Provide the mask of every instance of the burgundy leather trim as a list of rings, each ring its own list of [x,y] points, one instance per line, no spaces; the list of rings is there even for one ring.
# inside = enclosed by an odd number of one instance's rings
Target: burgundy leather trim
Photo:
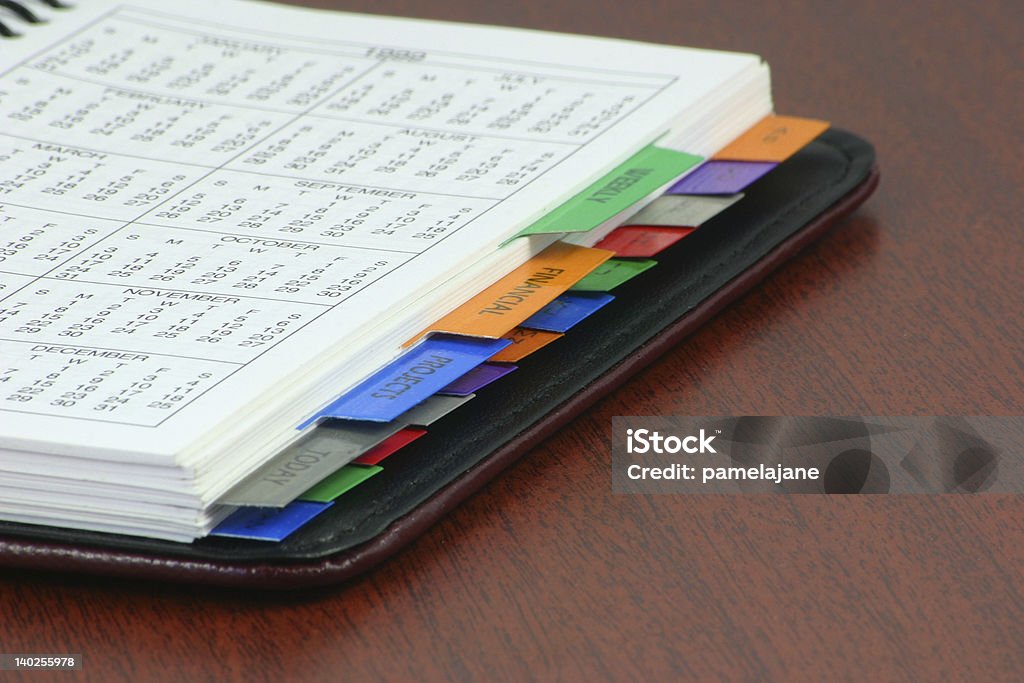
[[[868,176],[856,187],[746,271],[723,286],[686,315],[665,328],[640,349],[526,430],[455,480],[410,513],[395,521],[382,533],[363,545],[316,562],[278,564],[224,563],[57,544],[21,539],[0,539],[0,554],[6,567],[92,573],[128,578],[213,584],[241,588],[280,589],[306,588],[341,582],[366,571],[400,551],[453,508],[602,397],[682,340],[792,257],[863,203],[879,183],[879,170],[874,166]]]

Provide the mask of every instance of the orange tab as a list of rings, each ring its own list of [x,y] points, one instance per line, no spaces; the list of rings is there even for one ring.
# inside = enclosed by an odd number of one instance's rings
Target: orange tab
[[[517,362],[557,339],[561,338],[565,334],[517,327],[504,337],[512,341],[511,345],[501,350],[489,360],[503,362]]]
[[[794,117],[769,115],[760,121],[716,154],[711,158],[744,161],[782,162],[806,145],[829,127],[827,122],[818,120]]]
[[[445,332],[464,335],[497,338],[503,335],[546,305],[614,254],[610,251],[577,246],[561,242],[556,242],[521,266],[488,287],[415,337],[412,342],[428,332]]]

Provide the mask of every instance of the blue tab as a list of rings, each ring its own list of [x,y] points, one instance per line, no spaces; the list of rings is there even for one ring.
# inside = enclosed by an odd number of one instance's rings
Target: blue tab
[[[506,339],[489,339],[447,335],[432,335],[329,405],[310,421],[323,417],[380,422],[389,422],[415,406],[512,343]]]
[[[282,508],[248,507],[240,508],[217,526],[209,535],[218,536],[270,541],[281,541],[325,510],[334,503],[295,501]]]
[[[564,333],[590,315],[613,300],[614,296],[605,293],[591,292],[568,292],[563,294],[520,324],[527,328],[555,332]]]

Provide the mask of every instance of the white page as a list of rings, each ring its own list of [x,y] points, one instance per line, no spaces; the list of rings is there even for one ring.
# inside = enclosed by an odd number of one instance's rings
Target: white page
[[[191,444],[272,411],[278,390],[342,346],[357,355],[373,322],[465,266],[670,128],[674,117],[757,63],[757,57],[518,31],[323,13],[235,2],[84,2],[28,36],[0,47],[0,304],[0,445],[13,449],[170,462]],[[311,407],[330,399],[330,386],[307,392]]]

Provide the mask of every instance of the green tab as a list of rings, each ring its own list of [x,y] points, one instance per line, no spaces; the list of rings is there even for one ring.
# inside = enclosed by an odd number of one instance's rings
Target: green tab
[[[299,498],[300,500],[326,503],[332,501],[359,484],[384,470],[379,466],[367,466],[347,465],[308,490]]]
[[[584,291],[607,292],[622,284],[637,275],[656,265],[656,261],[648,259],[624,259],[612,258],[600,265],[573,286],[571,290]]]
[[[687,153],[649,145],[571,199],[520,232],[518,236],[541,234],[588,231],[648,196],[700,162],[703,158]]]

